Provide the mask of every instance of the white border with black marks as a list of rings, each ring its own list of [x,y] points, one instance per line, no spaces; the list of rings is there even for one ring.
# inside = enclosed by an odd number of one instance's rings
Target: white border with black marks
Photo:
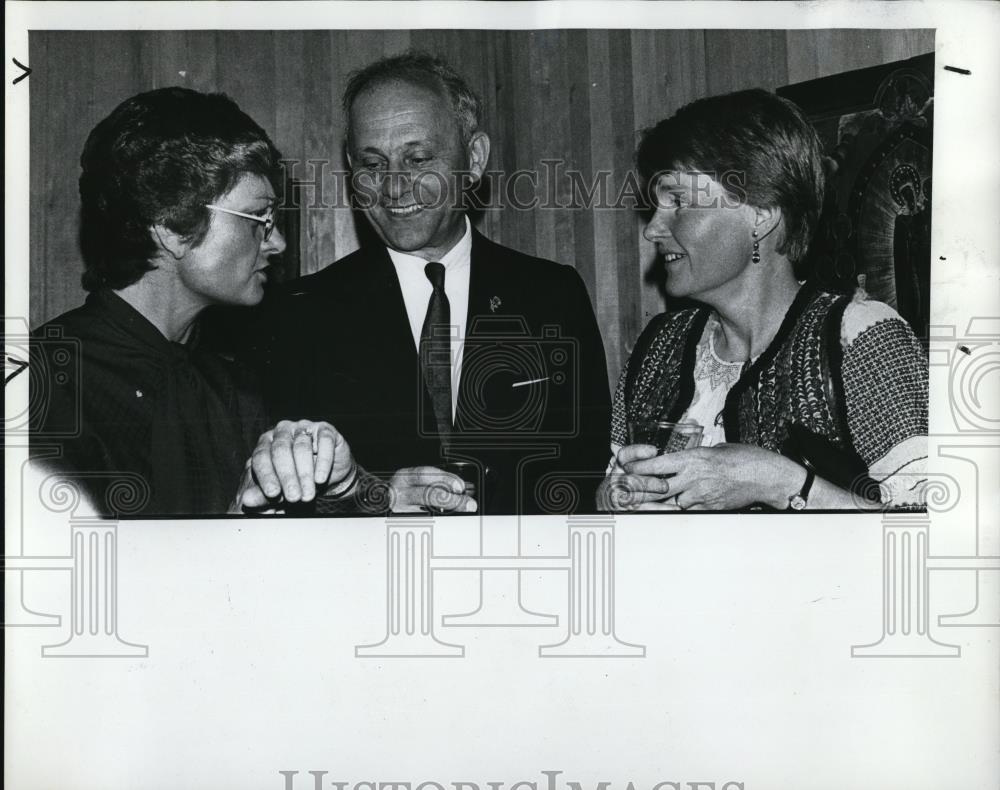
[[[10,58],[27,65],[27,29],[536,27],[780,28],[936,28],[930,468],[936,492],[926,516],[634,517],[529,520],[530,541],[516,548],[534,557],[524,568],[495,568],[518,575],[524,628],[468,628],[444,615],[472,613],[480,577],[469,573],[428,573],[417,598],[392,614],[392,533],[400,534],[401,578],[423,579],[419,570],[477,567],[470,559],[483,552],[481,524],[458,518],[430,525],[369,520],[335,522],[189,521],[98,525],[49,510],[47,520],[24,524],[22,507],[42,481],[23,484],[16,447],[6,450],[6,609],[29,600],[27,628],[5,628],[5,768],[12,787],[351,787],[364,782],[529,787],[994,788],[999,780],[1000,531],[997,530],[1000,425],[994,411],[1000,370],[1000,9],[988,3],[10,3],[6,6],[5,316],[28,316],[28,80]],[[407,615],[424,642],[457,662],[369,649],[396,631],[406,634]],[[116,586],[101,613],[78,608],[78,586],[90,561]],[[578,595],[579,634],[615,638],[573,641],[574,589],[604,591],[601,606]],[[594,574],[573,576],[573,535],[593,559]],[[8,391],[5,425],[25,402],[24,376]],[[436,606],[422,627],[418,597]],[[558,644],[590,645],[558,656]]]

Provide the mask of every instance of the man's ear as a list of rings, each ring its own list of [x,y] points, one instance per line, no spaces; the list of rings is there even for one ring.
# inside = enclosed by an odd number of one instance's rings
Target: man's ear
[[[175,260],[179,260],[184,257],[191,246],[189,240],[172,230],[161,224],[151,226],[151,234],[156,243],[158,248]]]
[[[490,151],[490,140],[488,135],[484,132],[478,131],[472,137],[467,146],[467,152],[469,163],[469,169],[477,181],[479,181],[486,169]]]

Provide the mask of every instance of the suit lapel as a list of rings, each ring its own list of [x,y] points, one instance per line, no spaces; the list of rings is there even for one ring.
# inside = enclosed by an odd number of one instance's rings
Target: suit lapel
[[[380,245],[373,252],[369,262],[371,269],[367,292],[356,308],[372,315],[385,345],[383,351],[391,357],[385,361],[393,360],[397,362],[407,356],[412,359],[418,354],[417,349],[414,343],[405,304],[395,269],[385,247]]]
[[[344,325],[350,336],[345,339],[353,361],[351,368],[359,400],[354,406],[358,409],[371,408],[373,398],[394,413],[401,415],[415,415],[417,411],[417,388],[420,375],[418,353],[413,338],[398,278],[386,249],[381,246],[371,249],[355,281],[355,288],[346,296],[345,311],[355,318]]]
[[[475,347],[477,342],[490,343],[490,336],[496,336],[498,330],[494,319],[500,320],[511,314],[507,311],[515,305],[516,300],[504,271],[502,261],[498,260],[492,243],[473,228],[470,262],[470,281],[466,328],[466,353]],[[466,376],[466,364],[470,359],[463,354],[463,370],[459,383],[459,395],[456,413],[456,425],[469,423],[461,417],[469,414],[470,397],[480,403],[483,393],[473,396],[469,389],[471,379],[482,379],[486,371],[477,371],[475,375]],[[482,403],[476,409],[481,411]]]
[[[487,292],[491,278],[490,266],[491,262],[485,246],[485,239],[473,229],[472,234],[472,245],[470,255],[470,278],[469,295],[466,322],[467,333],[472,326],[476,315],[480,314],[484,301],[488,300]]]
[[[425,447],[415,451],[421,457],[420,463],[432,463],[437,460],[436,453],[428,456],[425,442],[436,448],[438,440],[433,438],[437,432],[430,397],[422,379],[418,347],[414,340],[401,288],[396,270],[385,247],[380,247],[374,263],[370,300],[360,305],[359,309],[370,312],[378,325],[380,351],[373,355],[373,380],[381,381],[386,390],[380,396],[394,404],[392,410],[408,428],[400,437],[413,435],[413,427],[422,424],[423,439],[417,438],[414,447]]]
[[[495,245],[473,229],[473,234],[470,267],[470,286],[466,325],[469,331],[475,332],[476,317],[502,318],[506,315],[510,315],[509,308],[513,306],[512,295],[509,291],[510,285],[502,263],[495,254]]]

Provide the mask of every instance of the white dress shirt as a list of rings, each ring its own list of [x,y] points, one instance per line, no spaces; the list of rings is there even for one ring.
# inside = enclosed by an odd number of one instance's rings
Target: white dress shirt
[[[438,261],[445,266],[445,292],[450,306],[452,381],[452,415],[454,420],[456,414],[462,357],[468,309],[472,242],[470,222],[466,216],[466,231],[460,241]],[[428,260],[389,248],[388,252],[394,266],[400,285],[415,346],[419,353],[421,333],[433,288],[425,273],[424,268]]]

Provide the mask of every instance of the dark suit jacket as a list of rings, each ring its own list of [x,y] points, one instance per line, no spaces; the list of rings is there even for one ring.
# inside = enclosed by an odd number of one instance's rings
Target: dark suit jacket
[[[593,511],[593,496],[608,456],[610,403],[604,349],[588,294],[574,269],[504,248],[473,231],[467,331],[454,432],[447,458],[474,461],[487,468],[485,513],[523,513]],[[315,274],[290,282],[264,308],[250,360],[260,371],[272,417],[321,419],[333,423],[347,438],[360,465],[387,480],[397,468],[441,464],[445,459],[437,431],[420,404],[429,404],[397,276],[384,246],[360,249]],[[531,384],[511,385],[535,379],[545,379]]]

